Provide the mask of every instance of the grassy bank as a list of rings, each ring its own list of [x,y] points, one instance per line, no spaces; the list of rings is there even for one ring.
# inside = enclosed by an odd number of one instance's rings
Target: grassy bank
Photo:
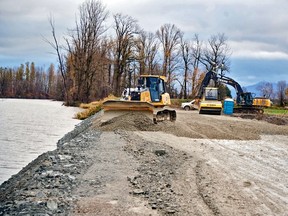
[[[76,119],[83,120],[87,118],[92,115],[93,115],[98,112],[102,109],[102,105],[105,100],[111,99],[115,99],[116,97],[112,95],[109,95],[109,96],[105,98],[102,100],[92,102],[87,104],[83,103],[81,103],[79,107],[83,109],[84,109],[84,111],[77,113],[75,117]]]
[[[274,115],[283,115],[287,116],[286,115],[288,116],[288,110],[281,107],[282,108],[278,107],[272,107],[270,108],[265,108],[264,111],[265,114]]]

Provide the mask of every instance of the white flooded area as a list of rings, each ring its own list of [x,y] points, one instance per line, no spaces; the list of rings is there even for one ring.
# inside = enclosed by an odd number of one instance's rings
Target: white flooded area
[[[62,106],[63,102],[47,100],[25,99],[0,99],[0,184],[9,179],[12,175],[16,174],[24,167],[42,153],[56,149],[57,141],[62,138],[65,134],[74,129],[75,125],[79,124],[81,120],[74,119],[75,114],[80,111],[80,108]]]

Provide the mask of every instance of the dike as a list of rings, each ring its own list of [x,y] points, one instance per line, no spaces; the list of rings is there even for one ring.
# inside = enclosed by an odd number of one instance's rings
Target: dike
[[[0,185],[0,215],[35,215],[39,216],[50,215],[66,215],[71,209],[72,204],[77,198],[72,195],[72,190],[78,185],[77,176],[81,174],[81,171],[85,171],[90,166],[90,159],[85,156],[84,152],[99,140],[100,132],[91,129],[92,121],[102,113],[99,113],[84,120],[57,142],[57,149],[44,153],[31,162],[18,173]]]

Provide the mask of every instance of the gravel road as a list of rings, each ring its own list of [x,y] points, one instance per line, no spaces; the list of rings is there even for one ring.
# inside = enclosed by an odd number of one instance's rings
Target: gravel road
[[[280,121],[271,118],[247,117],[243,118],[227,116],[200,115],[195,111],[187,111],[177,110],[177,122],[163,122],[155,125],[146,116],[135,113],[118,117],[103,123],[100,115],[84,121],[82,126],[59,141],[57,150],[42,155],[32,162],[19,173],[1,185],[0,190],[0,215],[124,215],[260,215],[287,215],[288,209],[288,163],[287,159],[288,151],[288,126],[285,119]]]

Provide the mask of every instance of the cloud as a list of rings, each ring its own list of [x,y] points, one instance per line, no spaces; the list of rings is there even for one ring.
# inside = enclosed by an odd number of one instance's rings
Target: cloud
[[[257,83],[261,81],[266,81],[275,83],[281,80],[285,80],[288,81],[288,61],[281,59],[276,60],[266,59],[256,59],[242,58],[244,59],[236,58],[232,58],[231,65],[231,70],[228,76],[236,80],[242,86],[246,86]]]
[[[229,41],[228,43],[233,51],[232,57],[237,58],[249,59],[250,58],[254,59],[258,59],[283,60],[288,60],[288,52],[285,52],[285,50],[279,49],[279,47],[273,43],[269,43],[253,41]]]
[[[50,15],[54,17],[55,21],[56,32],[61,35],[67,31],[67,28],[74,26],[75,20],[75,16],[79,3],[83,2],[83,0],[66,0],[60,1],[52,0],[48,1],[28,0],[23,0],[19,1],[15,0],[0,0],[0,50],[1,55],[0,65],[8,66],[21,64],[25,61],[34,61],[39,63],[48,65],[49,63],[54,61],[55,57],[48,53],[54,51],[43,39],[43,37],[48,39],[52,38],[50,25],[48,20]]]
[[[228,44],[231,48],[233,53],[231,61],[233,66],[232,71],[246,75],[243,80],[250,74],[257,77],[256,73],[271,76],[269,72],[261,73],[268,68],[270,72],[277,67],[279,79],[287,78],[288,67],[286,62],[288,58],[288,30],[287,25],[288,15],[287,11],[288,5],[287,0],[217,0],[213,1],[209,0],[133,0],[101,0],[110,12],[110,16],[107,25],[112,27],[113,23],[112,14],[119,13],[129,15],[138,20],[140,27],[147,31],[154,32],[166,23],[173,23],[184,32],[186,38],[192,39],[194,34],[198,34],[201,40],[206,40],[213,35],[224,33],[228,39]],[[85,0],[51,0],[47,1],[31,0],[0,0],[0,65],[18,65],[26,61],[34,61],[39,64],[47,65],[51,62],[55,62],[56,56],[49,54],[54,51],[43,39],[43,37],[52,40],[51,29],[48,20],[50,13],[54,17],[57,37],[61,40],[68,30],[75,26],[75,16],[77,15],[79,6]],[[249,68],[254,68],[252,72]]]

